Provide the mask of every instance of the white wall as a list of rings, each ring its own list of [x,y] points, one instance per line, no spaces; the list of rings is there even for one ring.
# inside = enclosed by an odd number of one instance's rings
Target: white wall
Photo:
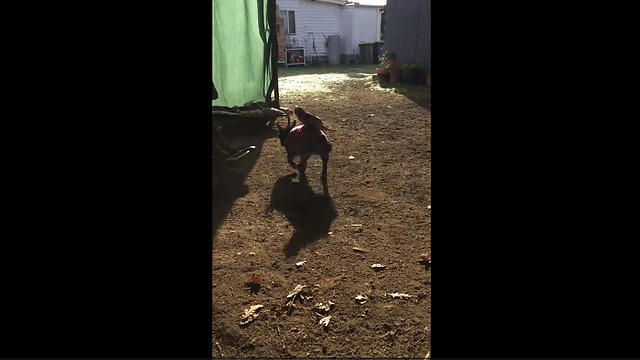
[[[359,54],[359,48],[358,44],[362,42],[374,42],[380,40],[380,14],[377,7],[354,7],[352,17],[349,25],[351,34],[349,43],[344,45],[344,53],[350,54],[354,53]]]
[[[342,14],[342,31],[341,38],[342,42],[341,47],[341,54],[353,54],[352,45],[353,40],[352,35],[354,7],[343,7]],[[355,54],[358,54],[360,51],[356,50]]]

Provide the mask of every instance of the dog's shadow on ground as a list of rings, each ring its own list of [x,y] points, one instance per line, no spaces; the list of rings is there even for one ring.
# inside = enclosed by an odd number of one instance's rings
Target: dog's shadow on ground
[[[284,214],[294,229],[294,234],[283,250],[287,258],[296,255],[301,248],[322,237],[326,237],[333,221],[337,216],[333,201],[328,194],[316,194],[308,184],[293,181],[297,174],[293,173],[279,178],[274,185],[271,195],[270,203],[267,209],[268,213],[275,209]]]

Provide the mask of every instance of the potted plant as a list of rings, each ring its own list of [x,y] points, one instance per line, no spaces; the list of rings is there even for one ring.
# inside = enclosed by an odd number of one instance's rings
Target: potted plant
[[[390,69],[395,63],[395,54],[387,51],[382,56],[378,56],[379,62],[379,66],[376,70],[376,73],[378,76],[379,83],[386,83],[390,82]]]
[[[410,64],[405,64],[402,66],[403,70],[403,82],[410,84],[421,84],[424,78],[423,75],[423,68],[420,64],[412,63]]]
[[[393,83],[398,83],[402,81],[402,70],[400,66],[398,64],[396,58],[396,54],[387,52],[384,54],[388,54],[387,57],[390,61],[388,63],[388,67],[390,74],[390,82]]]
[[[398,83],[402,82],[403,76],[402,78],[403,71],[401,67],[396,63],[394,63],[389,67],[390,73],[390,79],[391,83]]]

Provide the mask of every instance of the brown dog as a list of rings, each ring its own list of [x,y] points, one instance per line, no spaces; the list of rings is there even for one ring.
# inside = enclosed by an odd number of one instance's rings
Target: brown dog
[[[328,193],[327,174],[327,168],[329,156],[332,147],[325,134],[318,128],[309,124],[296,125],[295,119],[292,125],[288,116],[288,122],[287,127],[283,128],[277,124],[280,132],[279,136],[281,144],[285,149],[287,153],[287,162],[299,172],[301,182],[307,183],[307,179],[305,173],[308,159],[313,155],[319,155],[323,163],[323,168],[321,178],[325,194]],[[301,158],[299,164],[295,164],[294,159],[297,155]]]

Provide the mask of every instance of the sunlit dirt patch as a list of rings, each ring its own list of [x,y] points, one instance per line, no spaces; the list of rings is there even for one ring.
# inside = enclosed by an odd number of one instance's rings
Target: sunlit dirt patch
[[[364,66],[351,68],[340,69],[320,68],[304,68],[288,69],[281,71],[278,83],[280,96],[297,102],[306,99],[318,100],[339,101],[346,99],[350,95],[341,90],[347,84],[357,87],[367,89],[372,92],[392,93],[404,95],[413,99],[430,99],[430,89],[423,86],[399,84],[381,84],[372,78],[375,67],[368,68]]]
[[[332,92],[334,87],[348,80],[352,79],[345,74],[335,73],[329,73],[326,74],[295,75],[282,78],[278,80],[279,90],[281,95],[292,95],[298,93],[328,93]]]

